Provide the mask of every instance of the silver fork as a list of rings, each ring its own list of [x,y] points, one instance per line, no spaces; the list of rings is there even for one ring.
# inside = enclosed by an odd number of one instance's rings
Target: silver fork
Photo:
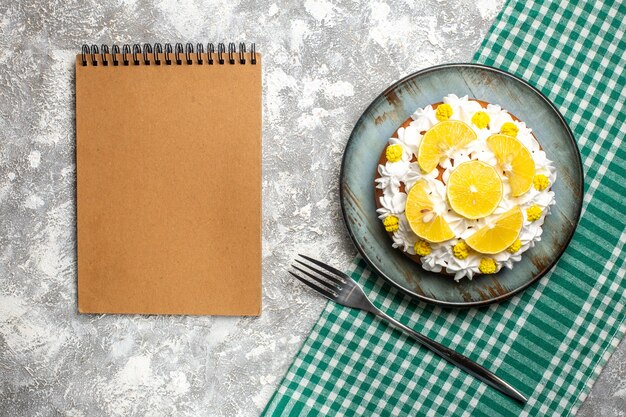
[[[295,265],[291,266],[308,279],[291,271],[288,272],[300,281],[327,298],[339,304],[372,313],[381,318],[386,320],[394,326],[404,331],[426,348],[506,395],[522,403],[527,403],[527,398],[509,384],[482,366],[462,355],[419,333],[399,322],[383,312],[372,304],[358,284],[348,276],[335,268],[324,263],[304,255],[298,255],[311,263],[306,263],[296,259],[295,262],[309,270],[303,269]]]

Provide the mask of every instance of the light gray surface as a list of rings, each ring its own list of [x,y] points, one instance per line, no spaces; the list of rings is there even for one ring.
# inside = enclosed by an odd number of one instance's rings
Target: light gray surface
[[[368,103],[391,82],[418,69],[445,62],[469,60],[503,2],[456,0],[447,2],[428,0],[418,5],[398,0],[389,3],[332,3],[325,0],[307,0],[297,7],[268,2],[224,1],[207,4],[191,1],[164,1],[154,5],[147,1],[35,2],[0,0],[0,415],[114,415],[258,415],[320,312],[323,302],[289,279],[284,270],[296,251],[310,253],[345,268],[355,253],[340,220],[337,184],[341,154],[352,126]],[[76,314],[76,273],[74,203],[73,61],[82,43],[246,40],[255,42],[264,56],[264,306],[261,318],[83,316]],[[578,415],[622,416],[626,407],[626,346],[623,342]]]

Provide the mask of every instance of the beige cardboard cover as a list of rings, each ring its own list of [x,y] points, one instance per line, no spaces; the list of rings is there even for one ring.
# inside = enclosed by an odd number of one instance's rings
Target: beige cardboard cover
[[[207,65],[205,53],[203,65],[194,64],[164,65],[163,55],[160,65],[131,64],[115,66],[98,64],[83,66],[81,56],[76,59],[76,146],[77,180],[78,306],[82,313],[127,313],[221,315],[260,315],[261,303],[261,62],[257,54],[257,65],[244,64]]]

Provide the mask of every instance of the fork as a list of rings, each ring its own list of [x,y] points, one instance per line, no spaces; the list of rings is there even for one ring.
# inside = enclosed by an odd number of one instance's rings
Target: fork
[[[294,261],[308,270],[306,270],[296,265],[291,265],[295,270],[308,278],[288,270],[291,275],[323,296],[341,305],[372,313],[381,318],[386,320],[394,326],[402,330],[426,348],[468,373],[508,396],[522,403],[527,403],[527,398],[509,384],[484,367],[466,357],[415,331],[391,317],[373,305],[359,285],[347,275],[333,267],[315,259],[299,254],[309,264],[297,259]]]

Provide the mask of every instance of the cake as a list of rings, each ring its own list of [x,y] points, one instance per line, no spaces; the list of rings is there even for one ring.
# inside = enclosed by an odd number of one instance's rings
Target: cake
[[[540,241],[544,221],[556,199],[552,187],[556,179],[556,170],[530,128],[499,105],[449,94],[441,102],[420,108],[400,126],[388,141],[380,158],[375,179],[377,212],[383,226],[392,238],[392,246],[402,251],[428,271],[454,276],[457,281],[465,277],[471,279],[476,275],[498,273],[503,267],[511,269],[522,259],[522,254]]]

